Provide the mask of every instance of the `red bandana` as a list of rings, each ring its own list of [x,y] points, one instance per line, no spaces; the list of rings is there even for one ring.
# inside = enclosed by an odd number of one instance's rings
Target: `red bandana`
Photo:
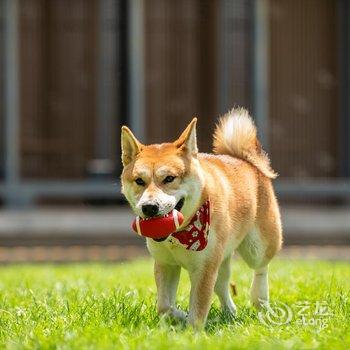
[[[193,217],[189,224],[183,231],[175,232],[169,236],[168,242],[182,246],[188,250],[197,251],[201,251],[207,246],[210,223],[210,204],[209,199],[199,208]]]

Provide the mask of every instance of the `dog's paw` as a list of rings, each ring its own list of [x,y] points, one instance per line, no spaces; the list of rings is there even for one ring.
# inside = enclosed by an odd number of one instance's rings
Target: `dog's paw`
[[[182,321],[186,321],[187,319],[187,313],[175,307],[172,307],[166,310],[163,310],[160,312],[159,313],[162,317],[167,318],[171,318],[175,320]]]
[[[170,312],[171,317],[172,317],[178,320],[185,321],[186,321],[187,317],[187,313],[182,310],[181,310],[177,308],[172,308]]]

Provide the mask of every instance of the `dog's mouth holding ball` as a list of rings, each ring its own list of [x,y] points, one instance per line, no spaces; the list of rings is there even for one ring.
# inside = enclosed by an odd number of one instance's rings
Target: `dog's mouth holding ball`
[[[150,217],[145,217],[141,219],[143,220],[154,220],[164,218],[169,216],[173,210],[171,210],[171,211],[167,213],[162,215],[158,215]],[[183,198],[181,198],[177,203],[175,207],[173,208],[175,209],[179,212],[180,212],[184,204],[185,199]]]
[[[176,205],[174,209],[175,209],[180,212],[184,204],[184,200],[186,199],[182,198],[181,198]],[[153,238],[153,240],[157,242],[161,242],[167,239],[169,235],[166,236],[161,238],[155,239],[157,238]]]
[[[147,218],[143,218],[139,216],[136,217],[132,225],[133,230],[139,234],[146,237],[151,238],[157,242],[161,242],[163,241],[180,227],[184,219],[183,214],[181,213],[185,200],[184,196],[177,203],[174,208],[166,214]]]

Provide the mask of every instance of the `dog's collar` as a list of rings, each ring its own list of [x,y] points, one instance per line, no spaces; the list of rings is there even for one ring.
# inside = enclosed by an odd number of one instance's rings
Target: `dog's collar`
[[[200,251],[204,249],[207,245],[208,241],[208,237],[210,225],[210,202],[208,199],[195,213],[187,227],[185,227],[182,231],[174,232],[169,236],[168,241],[174,244],[182,246],[188,250],[196,251]]]

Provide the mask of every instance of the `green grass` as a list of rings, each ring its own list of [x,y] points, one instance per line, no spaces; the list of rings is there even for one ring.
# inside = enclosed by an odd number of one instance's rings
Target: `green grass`
[[[238,295],[235,299],[238,309],[238,316],[233,321],[220,312],[216,298],[210,313],[206,330],[196,333],[168,320],[158,318],[155,308],[156,295],[151,260],[141,260],[130,263],[116,264],[88,264],[55,266],[47,265],[0,266],[0,348],[15,349],[19,348],[70,349],[162,349],[167,348],[184,350],[188,348],[209,349],[286,349],[309,349],[313,348],[330,349],[350,349],[350,304],[349,300],[350,280],[350,268],[348,264],[328,262],[277,260],[271,264],[270,271],[271,299],[285,303],[294,310],[294,316],[289,324],[283,325],[265,325],[260,322],[256,312],[249,304],[248,294],[251,277],[251,271],[240,261],[234,261],[233,278],[237,286]],[[327,320],[328,326],[323,329],[314,325],[299,325],[296,302],[308,302],[309,310],[312,314],[317,301],[325,302],[332,315],[320,317]],[[178,302],[184,309],[188,309],[189,284],[187,274],[183,273],[179,289]]]

